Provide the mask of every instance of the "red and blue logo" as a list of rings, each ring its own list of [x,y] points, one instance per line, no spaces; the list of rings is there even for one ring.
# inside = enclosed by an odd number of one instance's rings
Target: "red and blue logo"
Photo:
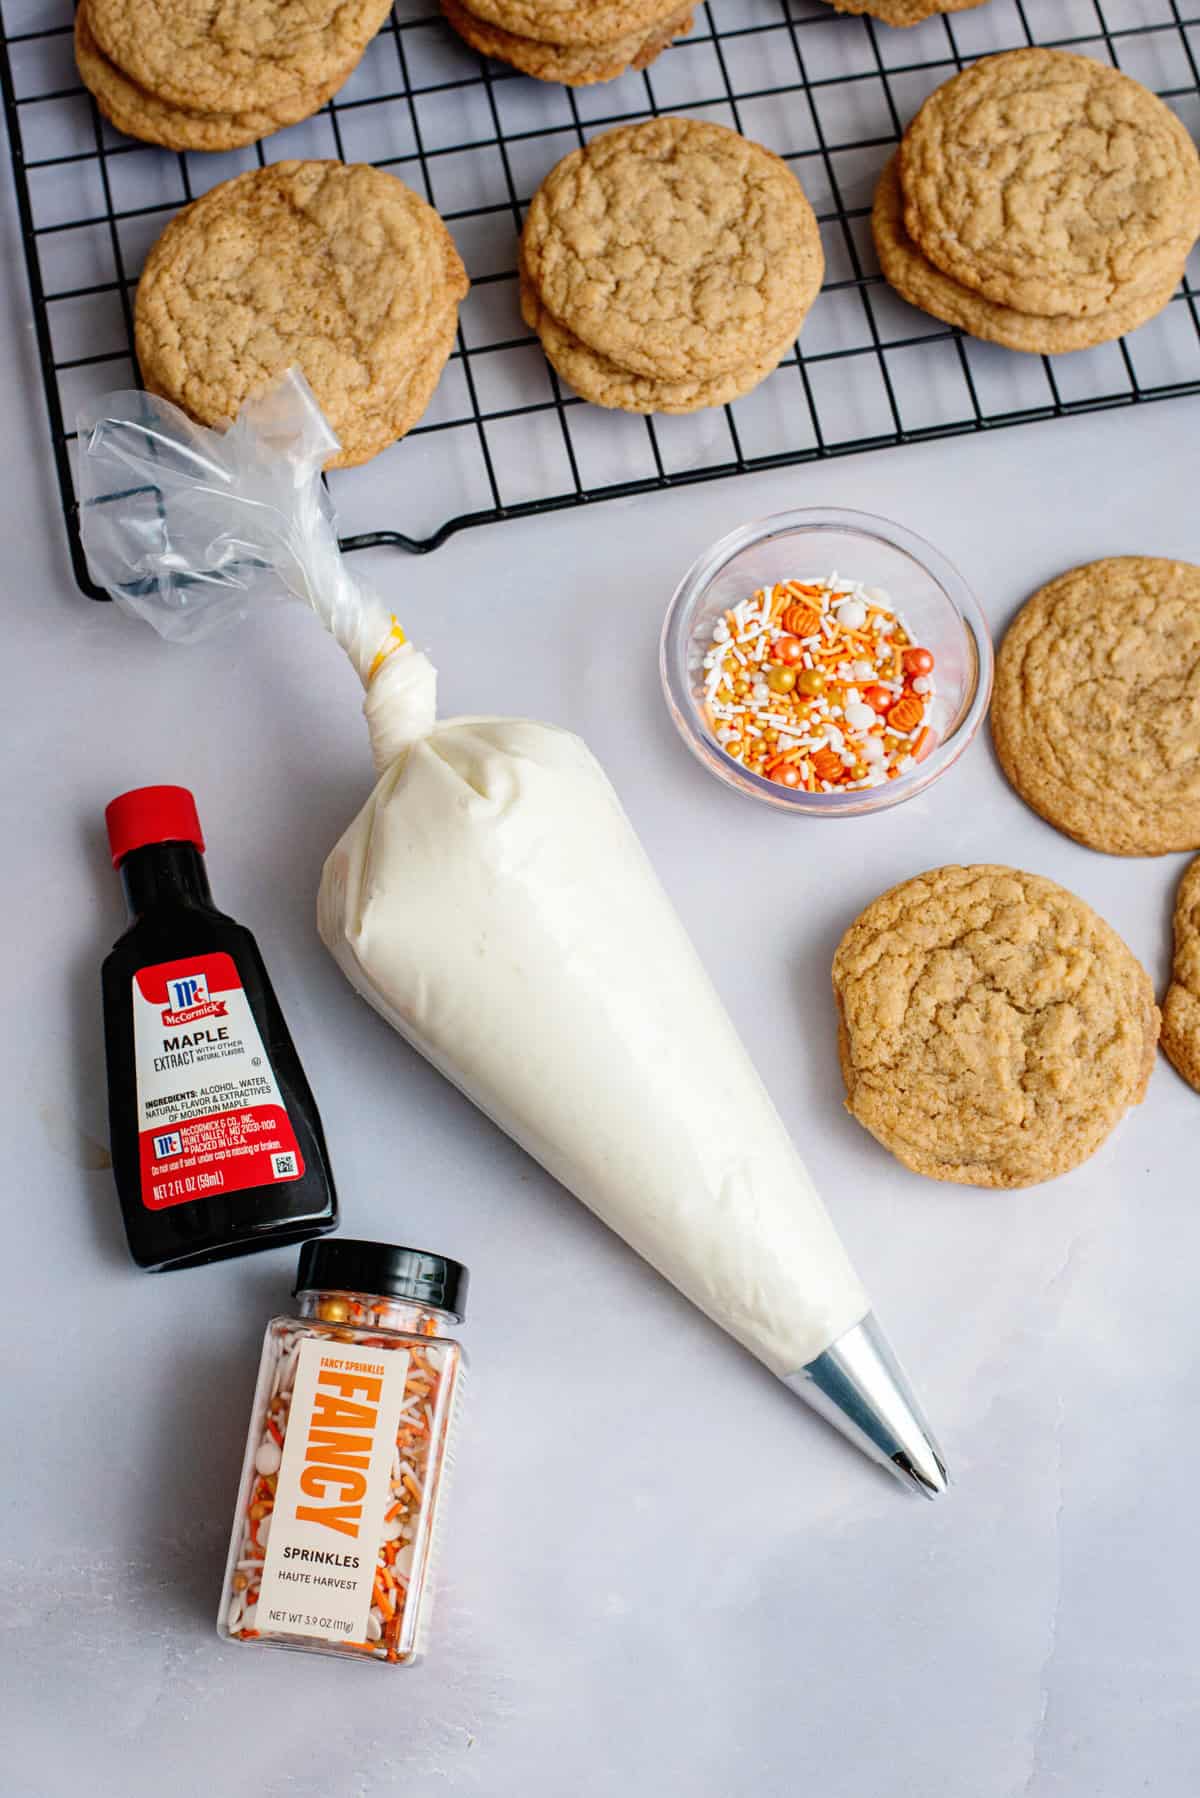
[[[206,1003],[209,998],[207,979],[203,973],[194,973],[167,981],[168,1005],[171,1011],[185,1011],[199,1004]]]
[[[162,1024],[167,1027],[179,1026],[207,1018],[228,1015],[225,1001],[213,999],[210,994],[206,975],[198,970],[166,979],[167,1006],[162,1015]]]

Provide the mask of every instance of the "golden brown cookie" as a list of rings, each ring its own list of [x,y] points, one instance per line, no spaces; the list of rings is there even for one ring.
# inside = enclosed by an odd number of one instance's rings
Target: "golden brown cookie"
[[[678,0],[471,0],[470,10],[479,19],[491,22],[506,32],[527,38],[564,46],[606,45],[662,22],[678,5]]]
[[[582,343],[619,367],[656,381],[698,382],[747,365],[797,332],[820,280],[823,265],[819,229],[799,183],[782,159],[729,129],[699,120],[666,117],[606,132],[564,158],[543,181],[530,206],[521,243],[524,266],[544,308]]]
[[[298,103],[299,96],[345,79],[390,11],[390,0],[219,0],[88,0],[90,30],[104,55],[140,87],[162,101],[184,109],[220,113],[258,112]]]
[[[1037,47],[986,57],[951,79],[927,100],[909,128],[899,152],[907,231],[927,259],[949,276],[994,302],[1039,315],[1086,316],[1155,289],[1181,267],[1200,230],[1200,159],[1184,126],[1162,101],[1129,77],[1090,58]]]
[[[986,299],[939,270],[925,258],[909,236],[904,223],[904,205],[898,176],[898,157],[891,158],[877,186],[872,216],[872,229],[881,270],[892,287],[910,304],[977,337],[1019,351],[1050,355],[1088,348],[1121,336],[1147,322],[1168,304],[1183,274],[1182,265],[1159,286],[1083,318],[1064,315],[1045,317],[1022,312]]]
[[[174,107],[137,86],[103,54],[93,36],[87,18],[89,0],[81,0],[75,18],[74,54],[81,78],[106,118],[119,130],[138,139],[179,151],[224,151],[253,143],[281,128],[308,117],[320,109],[351,72],[350,68],[324,87],[297,94],[293,100],[266,111],[231,114],[193,112]]]
[[[548,361],[582,398],[603,407],[641,414],[684,414],[732,402],[754,388],[772,373],[793,345],[793,337],[746,366],[692,381],[663,382],[622,369],[588,348],[545,310],[528,278],[522,275],[520,293],[523,318],[538,335]]]
[[[349,446],[344,442],[340,453],[325,464],[327,469],[360,466],[390,447],[418,423],[430,403],[458,335],[455,321],[446,326],[435,340],[428,355],[407,371],[389,394],[387,404],[379,413],[364,416],[360,421],[354,438]],[[155,379],[144,377],[145,391],[178,404],[177,398]]]
[[[1088,1158],[1147,1090],[1160,1025],[1149,978],[1118,935],[1079,898],[1047,879],[1003,866],[941,867],[895,887],[867,907],[844,936],[833,961],[833,984],[839,1012],[839,1048],[850,1113],[907,1167],[940,1180],[1002,1189],[1031,1185],[1068,1171]]]
[[[330,162],[283,162],[245,173],[212,190],[174,218],[150,253],[138,287],[135,311],[136,348],[146,385],[207,425],[233,418],[245,397],[294,364],[302,368],[343,447],[331,467],[359,463],[405,432],[420,416],[453,343],[458,304],[468,288],[464,269],[439,215],[393,176],[365,165]]]
[[[377,413],[364,415],[357,441],[350,450],[344,445],[336,461],[326,466],[348,467],[361,465],[388,448],[420,422],[432,399],[457,339],[458,321],[456,308],[436,335],[428,351],[402,376]]]
[[[897,28],[911,27],[939,13],[946,14],[969,10],[985,2],[983,0],[829,0],[830,4],[842,13],[867,14],[884,23]]]
[[[1153,855],[1200,846],[1200,569],[1190,563],[1130,555],[1106,559],[1071,570],[1032,595],[1011,624],[998,655],[991,715],[995,746],[1006,775],[1023,798],[1046,820],[1085,845],[1117,855]]]
[[[482,19],[457,0],[441,0],[443,13],[460,36],[480,53],[504,61],[536,79],[580,87],[614,79],[627,71],[645,69],[676,37],[686,35],[693,27],[693,0],[680,7],[678,0],[672,0],[673,10],[663,21],[644,26],[607,44],[555,44],[509,32],[489,20]]]
[[[1171,982],[1163,1004],[1162,1047],[1176,1069],[1192,1086],[1200,1090],[1200,857],[1188,866],[1179,886],[1174,917],[1174,958]]]

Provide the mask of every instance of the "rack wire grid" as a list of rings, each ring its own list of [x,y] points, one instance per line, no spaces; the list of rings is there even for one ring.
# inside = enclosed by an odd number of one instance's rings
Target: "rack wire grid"
[[[72,466],[75,416],[84,400],[137,384],[132,312],[137,276],[149,247],[177,208],[247,167],[290,157],[334,157],[372,162],[399,175],[436,205],[454,234],[472,279],[455,350],[426,416],[406,438],[365,467],[329,477],[347,550],[385,544],[426,552],[463,527],[740,473],[1200,391],[1200,258],[1162,315],[1124,340],[1054,359],[1018,354],[968,338],[906,305],[879,276],[868,220],[875,181],[909,119],[930,92],[978,56],[1029,44],[1067,48],[1116,65],[1162,95],[1195,136],[1200,132],[1200,2],[1172,0],[997,0],[902,31],[834,11],[822,0],[714,0],[696,5],[695,28],[643,72],[582,90],[536,82],[470,51],[427,0],[401,0],[340,93],[315,117],[234,154],[166,152],[120,135],[98,113],[74,69],[70,0],[1,0],[3,94],[45,395],[74,569],[82,590],[100,599],[81,550]],[[819,218],[828,270],[795,352],[756,391],[728,407],[682,417],[633,417],[588,406],[559,381],[519,316],[515,249],[525,207],[544,175],[568,151],[606,127],[670,111],[729,124],[783,156],[799,178]]]

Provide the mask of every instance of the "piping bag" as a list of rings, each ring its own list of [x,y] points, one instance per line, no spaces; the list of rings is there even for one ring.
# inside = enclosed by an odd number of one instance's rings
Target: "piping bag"
[[[929,1497],[947,1484],[941,1456],[811,1180],[599,763],[578,736],[548,724],[508,717],[436,718],[436,672],[373,590],[343,561],[321,470],[337,443],[302,376],[293,370],[249,401],[224,433],[196,425],[170,403],[136,391],[101,397],[80,420],[80,525],[92,575],[118,602],[173,640],[194,640],[270,598],[292,595],[307,604],[350,657],[362,681],[377,785],[326,861],[317,904],[320,936],[354,988],[415,1048],[677,1288],[875,1461]]]

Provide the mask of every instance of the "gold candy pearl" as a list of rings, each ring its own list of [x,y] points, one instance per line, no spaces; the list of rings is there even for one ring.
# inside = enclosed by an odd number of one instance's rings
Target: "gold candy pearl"
[[[766,677],[768,687],[777,694],[789,694],[797,684],[797,676],[794,670],[786,666],[778,665],[770,669]]]
[[[795,680],[796,690],[808,698],[813,698],[825,693],[827,683],[824,673],[818,669],[801,670]]]
[[[318,1306],[318,1316],[324,1321],[334,1323],[344,1323],[350,1316],[350,1305],[346,1299],[339,1297],[329,1297],[321,1300]]]

